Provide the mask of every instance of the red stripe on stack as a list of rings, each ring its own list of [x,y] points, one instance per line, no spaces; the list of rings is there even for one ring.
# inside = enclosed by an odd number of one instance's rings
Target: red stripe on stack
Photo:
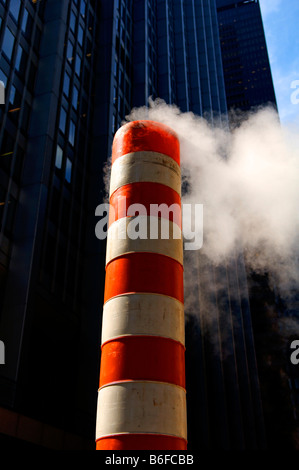
[[[170,209],[172,205],[175,205],[174,212],[170,211],[169,215],[161,213],[161,217],[166,218],[175,223],[182,229],[181,208],[181,199],[178,193],[169,187],[158,183],[146,182],[139,183],[129,184],[121,187],[113,193],[110,199],[110,203],[111,209],[109,213],[109,226],[115,221],[122,217],[125,217],[127,212],[127,208],[134,204],[142,204],[146,210],[146,214],[150,214],[151,205],[167,205]]]
[[[102,345],[101,370],[100,379],[100,387],[116,381],[128,380],[141,380],[146,378],[146,380],[168,382],[185,388],[184,354],[185,350],[183,345],[170,339],[151,336],[141,336],[128,336],[109,341]]]
[[[106,268],[106,274],[104,302],[108,301],[112,297],[127,293],[134,293],[139,292],[154,293],[166,295],[173,297],[182,302],[184,301],[183,282],[183,266],[173,259],[165,256],[154,253],[130,253],[122,256],[111,261]]]
[[[179,141],[176,135],[168,126],[152,121],[134,121],[120,128],[116,134],[113,142],[112,153],[112,165],[117,158],[118,158],[129,153],[141,151],[152,151],[166,155],[172,158],[180,165],[180,146]]]
[[[145,450],[186,450],[186,443],[184,439],[178,438],[172,436],[148,434],[125,434],[121,435],[110,436],[106,438],[103,438],[97,441],[97,450]]]

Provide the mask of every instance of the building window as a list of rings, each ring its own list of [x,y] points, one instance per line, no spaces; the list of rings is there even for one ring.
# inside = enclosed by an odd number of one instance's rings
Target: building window
[[[63,150],[58,144],[57,146],[56,153],[55,166],[57,169],[61,169],[62,168],[63,154]]]
[[[67,60],[71,63],[73,60],[73,45],[70,40],[69,42],[68,40],[67,53]]]
[[[79,25],[78,32],[78,42],[82,47],[83,41],[83,27],[82,29],[81,25]]]
[[[21,27],[24,34],[26,38],[30,38],[32,34],[33,26],[33,20],[26,8],[23,15],[22,25]],[[35,41],[34,44],[36,43]]]
[[[72,9],[70,17],[70,29],[74,32],[75,32],[76,24],[76,17]]]
[[[71,181],[72,173],[72,163],[70,159],[68,158],[67,157],[66,163],[65,178],[68,183],[72,182]]]
[[[76,58],[76,60],[75,71],[78,76],[80,76],[81,68],[81,59],[77,53]]]
[[[77,109],[78,105],[79,90],[78,89],[76,86],[74,86],[73,91],[72,104],[75,109]]]
[[[83,18],[85,18],[86,8],[86,4],[85,0],[81,0],[80,11],[81,14]]]
[[[75,129],[75,124],[71,119],[69,129],[69,141],[72,146],[74,146],[75,140],[75,135],[76,127]]]
[[[15,69],[22,74],[26,73],[25,72],[27,61],[27,55],[24,51],[23,49],[19,44],[18,48],[16,60]]]
[[[65,109],[63,108],[61,108],[60,117],[59,127],[62,132],[65,133],[66,123],[66,119],[67,115]]]
[[[19,0],[11,0],[9,9],[16,21],[18,21],[20,11],[21,1]]]
[[[16,93],[16,89],[12,84],[10,94],[10,98],[9,100],[12,105],[14,104]]]
[[[6,28],[3,40],[2,49],[2,50],[10,61],[13,51],[15,38],[9,28]]]
[[[6,87],[7,83],[7,77],[5,73],[4,73],[2,69],[0,69],[0,81],[2,81],[3,82],[5,87]]]
[[[64,94],[67,96],[69,96],[70,82],[70,77],[66,71],[64,78],[63,89]]]
[[[24,33],[26,32],[27,23],[28,19],[28,14],[29,16],[27,9],[25,8],[24,10],[22,22],[21,28]]]

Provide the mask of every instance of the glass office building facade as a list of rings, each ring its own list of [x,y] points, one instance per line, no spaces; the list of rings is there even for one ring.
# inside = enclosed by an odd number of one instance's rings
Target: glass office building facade
[[[1,260],[1,283],[0,338],[5,344],[6,361],[0,368],[0,412],[4,418],[0,432],[3,438],[58,448],[93,448],[100,358],[101,319],[104,287],[105,243],[95,237],[95,209],[104,199],[103,166],[110,154],[114,134],[133,107],[146,105],[150,96],[177,105],[182,110],[205,116],[212,122],[220,117],[227,126],[227,107],[215,0],[51,0],[29,1],[0,0],[0,79],[5,83],[6,103],[0,107]],[[186,368],[189,450],[265,448],[265,438],[244,263],[240,257],[216,270],[199,255],[197,270],[198,288],[195,302],[186,314]],[[223,285],[221,291],[214,289],[219,282]]]
[[[290,320],[296,323],[298,319],[298,292],[294,291],[288,300],[281,298],[267,276],[258,275],[248,270],[248,279],[249,297],[260,383],[263,406],[268,449],[298,447],[298,417],[299,389],[298,370],[290,364],[289,353],[290,344],[292,339],[291,333],[284,333],[284,323]],[[246,118],[246,111],[269,105],[277,109],[277,107],[260,6],[258,0],[237,1],[233,0],[216,0],[228,111],[245,110],[245,114],[232,112],[230,116],[232,124],[237,124],[240,119]]]
[[[259,2],[256,0],[245,1],[227,0],[216,0],[217,6],[222,56],[228,109],[239,109],[245,111],[264,104],[271,104],[276,107],[276,100],[263,25]]]
[[[99,66],[97,57],[98,29],[97,2],[81,0],[67,1],[30,1],[9,0],[0,2],[1,31],[0,36],[0,78],[5,84],[6,103],[1,106],[0,141],[1,229],[1,304],[0,323],[1,339],[5,345],[5,364],[1,366],[0,390],[2,425],[9,421],[10,430],[0,429],[12,438],[32,440],[35,444],[65,446],[84,445],[92,439],[98,374],[99,315],[103,277],[101,262],[101,251],[104,247],[96,247],[99,258],[94,264],[94,234],[84,229],[93,225],[95,208],[99,200],[99,181],[102,170],[101,154],[93,160],[93,147],[98,135],[93,123],[102,121],[96,115],[96,100],[95,91]]]

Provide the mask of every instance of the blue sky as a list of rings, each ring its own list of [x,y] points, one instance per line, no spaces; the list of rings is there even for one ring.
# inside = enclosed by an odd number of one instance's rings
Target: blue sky
[[[279,112],[282,123],[295,123],[299,124],[299,103],[297,103],[299,96],[299,92],[295,92],[299,89],[299,34],[298,30],[299,18],[299,0],[260,0],[265,32],[267,43],[269,56]]]

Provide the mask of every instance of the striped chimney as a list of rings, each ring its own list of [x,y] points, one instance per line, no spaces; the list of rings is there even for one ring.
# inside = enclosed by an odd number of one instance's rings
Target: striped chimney
[[[110,205],[106,260],[106,275],[102,327],[101,360],[96,429],[96,450],[187,450],[185,371],[185,342],[183,298],[183,250],[181,216],[181,190],[180,149],[178,137],[169,127],[153,121],[144,120],[129,123],[120,128],[115,135],[113,143],[110,188]],[[135,237],[130,224],[146,227],[146,236]],[[135,214],[136,204],[142,204],[141,210]],[[169,228],[169,236],[165,238],[165,225]],[[152,228],[158,229],[158,236],[153,236]],[[153,210],[160,206],[169,210]]]

